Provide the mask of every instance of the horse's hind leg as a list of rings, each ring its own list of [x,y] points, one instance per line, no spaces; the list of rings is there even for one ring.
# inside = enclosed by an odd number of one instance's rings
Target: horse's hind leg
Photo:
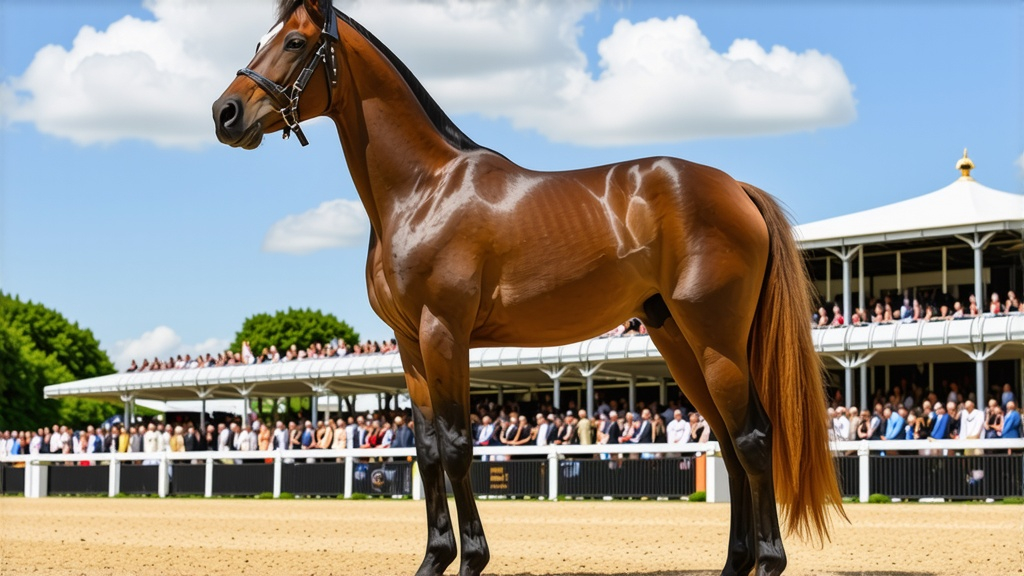
[[[683,319],[681,329],[699,362],[711,396],[728,430],[735,453],[749,481],[755,532],[755,550],[758,576],[779,575],[785,569],[786,561],[778,520],[772,474],[772,439],[770,422],[762,407],[752,382],[747,359],[747,345],[753,314],[753,303],[757,301],[757,290],[741,281],[724,287],[712,297],[700,303],[677,302],[668,304],[673,317]],[[743,302],[751,302],[749,310],[744,310]]]
[[[468,340],[456,337],[442,322],[425,312],[420,327],[421,348],[434,410],[435,426],[439,439],[441,461],[451,483],[458,512],[461,548],[460,576],[478,576],[489,561],[489,551],[471,487],[469,471],[472,460],[473,445],[469,417],[469,355]]]
[[[754,533],[754,522],[749,483],[744,469],[735,453],[728,430],[709,392],[699,364],[689,344],[681,333],[673,318],[668,318],[664,325],[658,328],[648,327],[649,334],[665,360],[676,383],[709,424],[718,439],[729,475],[731,506],[730,532],[727,558],[721,576],[747,576],[755,566]]]

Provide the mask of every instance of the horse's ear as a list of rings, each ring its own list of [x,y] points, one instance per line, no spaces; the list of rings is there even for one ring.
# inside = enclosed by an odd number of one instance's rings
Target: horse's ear
[[[329,0],[302,0],[307,13],[310,17],[319,27],[323,27],[326,15],[330,14],[332,7],[332,2]]]

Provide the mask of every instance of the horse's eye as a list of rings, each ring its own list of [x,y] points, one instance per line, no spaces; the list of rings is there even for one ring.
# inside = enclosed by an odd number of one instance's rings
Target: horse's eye
[[[297,51],[302,49],[306,44],[305,40],[296,38],[288,41],[286,47],[286,49],[293,51]]]

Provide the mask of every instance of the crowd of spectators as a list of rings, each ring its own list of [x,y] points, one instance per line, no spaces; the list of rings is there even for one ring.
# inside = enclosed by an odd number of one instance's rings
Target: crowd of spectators
[[[170,357],[164,361],[155,356],[151,361],[145,358],[140,366],[133,358],[126,373],[179,369],[194,369],[198,368],[277,363],[313,359],[322,359],[336,357],[397,353],[397,340],[379,342],[369,341],[362,344],[350,345],[339,339],[334,339],[325,345],[318,341],[301,350],[294,344],[285,349],[283,355],[276,346],[264,347],[258,355],[254,353],[248,341],[244,341],[240,351],[224,350],[215,357],[210,353],[193,357],[189,354]]]
[[[986,315],[998,315],[1021,312],[1021,304],[1014,291],[1009,290],[1003,300],[996,291],[991,294],[987,309],[981,310],[974,294],[969,296],[967,306],[947,295],[937,292],[919,291],[916,297],[911,297],[910,292],[905,292],[900,304],[894,304],[892,295],[886,295],[881,298],[873,298],[869,301],[866,309],[855,308],[850,319],[851,324],[874,323],[943,321]],[[837,302],[831,306],[831,313],[824,304],[812,316],[812,325],[819,328],[841,326],[846,322],[841,305]]]
[[[1016,438],[1024,437],[1021,412],[1011,386],[1006,383],[999,398],[990,398],[984,410],[976,406],[972,395],[966,398],[960,393],[958,384],[954,382],[942,387],[949,390],[942,398],[934,392],[925,393],[915,386],[908,388],[904,379],[887,397],[876,396],[872,412],[866,407],[844,406],[838,401],[828,408],[831,423],[830,438],[834,440],[890,440]],[[979,449],[967,453],[982,453]]]
[[[0,440],[0,455],[41,454],[140,453],[146,463],[155,463],[153,455],[163,452],[302,450],[361,448],[414,447],[414,425],[404,414],[373,413],[318,421],[315,427],[310,420],[276,421],[273,426],[253,417],[247,422],[239,418],[233,418],[217,424],[208,424],[204,430],[190,422],[166,424],[158,420],[132,425],[88,426],[81,430],[73,430],[66,426],[55,425],[35,431],[4,431]]]
[[[33,431],[5,431],[0,434],[0,456],[23,454],[84,454],[100,452],[128,452],[147,455],[161,452],[287,450],[305,451],[321,449],[414,447],[415,426],[409,410],[354,414],[320,420],[316,425],[300,416],[266,423],[252,414],[248,421],[233,417],[202,429],[191,422],[166,423],[156,420],[128,425],[88,426],[78,431],[58,425]],[[569,402],[566,409],[556,409],[549,399],[530,403],[482,401],[472,408],[469,427],[475,446],[543,446],[553,444],[597,445],[704,442],[715,439],[708,425],[698,412],[672,400],[668,405],[639,402],[631,409],[624,400],[599,399],[593,415]],[[902,380],[889,393],[877,392],[872,403],[873,408],[846,406],[838,392],[828,409],[831,422],[830,437],[835,440],[876,440],[1024,438],[1018,401],[1009,383],[982,408],[976,407],[972,394],[964,397],[957,382],[941,383],[942,396]],[[150,462],[152,456],[140,457]]]

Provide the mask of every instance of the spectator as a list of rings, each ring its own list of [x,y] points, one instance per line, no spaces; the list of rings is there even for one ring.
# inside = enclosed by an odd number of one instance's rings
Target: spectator
[[[653,441],[656,443],[667,443],[667,431],[666,426],[661,414],[655,413],[652,420],[653,432]]]
[[[315,434],[313,428],[311,421],[305,421],[305,427],[301,435],[300,446],[302,450],[307,450],[315,448],[314,441]]]
[[[1001,436],[1000,431],[1002,430],[1004,418],[1000,407],[995,399],[990,399],[988,407],[986,411],[986,417],[984,427],[984,438],[998,438]]]
[[[275,425],[275,430],[273,434],[273,441],[272,448],[275,450],[284,450],[289,449],[289,435],[287,429],[282,421],[278,420]]]
[[[346,423],[343,418],[338,418],[334,425],[332,442],[330,448],[334,450],[341,450],[347,448],[347,432]]]
[[[848,411],[849,428],[847,436],[845,439],[851,441],[860,439],[858,435],[858,431],[861,426],[862,419],[858,409],[856,406],[851,406]]]
[[[160,451],[160,435],[156,430],[156,426],[152,422],[148,424],[147,429],[143,436],[143,452],[149,457],[142,464],[154,465],[158,463],[153,457],[154,454]]]
[[[964,404],[964,408],[963,412],[960,416],[960,422],[959,439],[977,439],[981,438],[983,431],[985,418],[984,414],[981,410],[977,409],[973,401],[967,400]],[[966,450],[965,455],[980,455],[984,452],[980,450]]]
[[[413,430],[408,427],[401,416],[396,416],[394,420],[393,439],[390,445],[395,448],[408,448],[415,447],[415,439]]]
[[[673,413],[673,419],[667,424],[667,441],[671,444],[677,444],[686,443],[689,439],[689,425],[688,421],[684,420],[682,414],[681,410],[677,409]]]
[[[1001,400],[1000,404],[1006,412],[1008,404],[1016,400],[1010,384],[1006,383],[1003,387],[1001,396]]]
[[[651,413],[649,409],[644,409],[641,414],[641,421],[637,429],[637,433],[629,440],[633,443],[652,443],[653,439],[652,432]]]
[[[579,417],[576,423],[576,433],[579,445],[589,445],[593,444],[593,428],[586,411],[581,409],[579,412]]]
[[[1001,432],[1003,438],[1022,438],[1022,423],[1021,414],[1017,409],[1015,402],[1011,400],[1007,403],[1006,412],[1003,420]]]
[[[710,429],[697,412],[691,412],[689,418],[690,431],[689,442],[699,443],[703,443],[708,441],[710,437]]]
[[[850,422],[846,415],[846,409],[841,406],[835,410],[835,414],[832,423],[834,434],[834,439],[837,441],[844,441],[849,438],[850,428]]]

